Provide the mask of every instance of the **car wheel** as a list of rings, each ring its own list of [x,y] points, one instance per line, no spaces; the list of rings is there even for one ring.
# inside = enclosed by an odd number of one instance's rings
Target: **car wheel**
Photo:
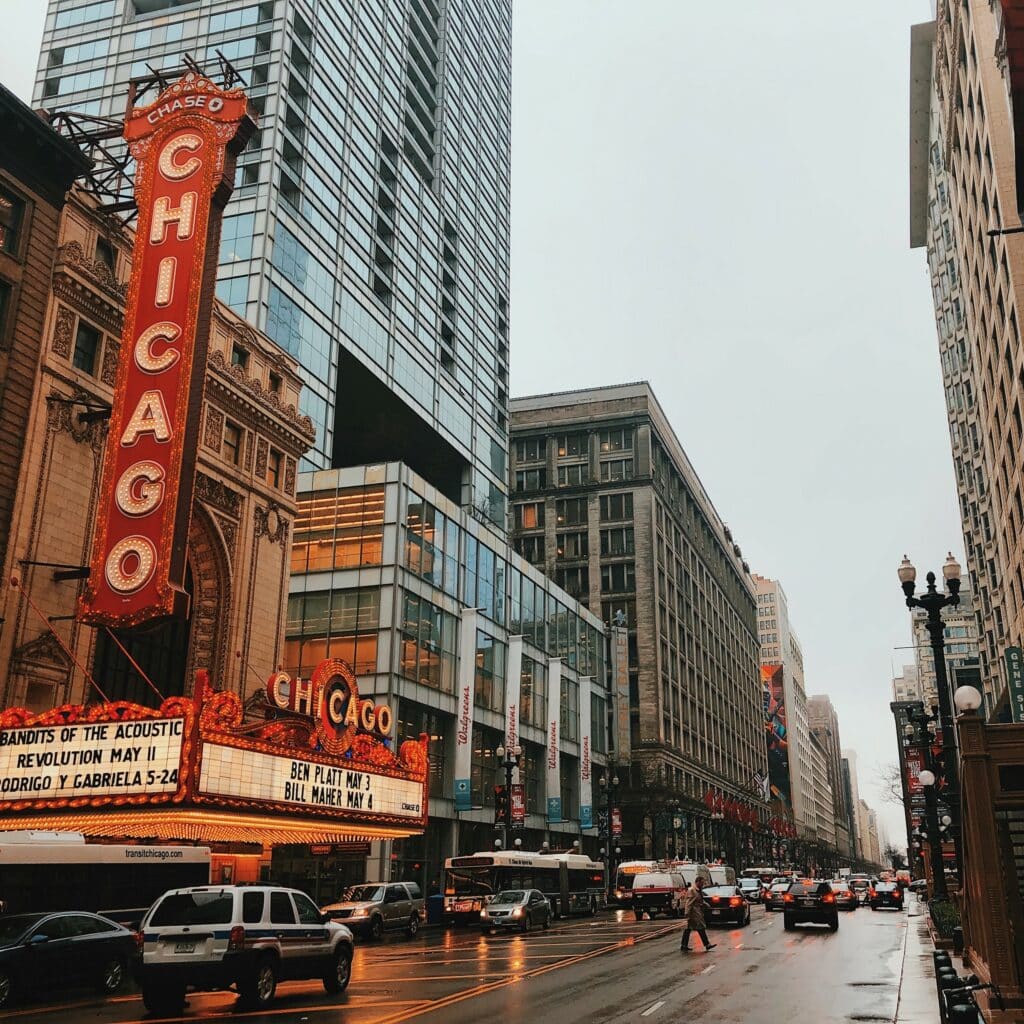
[[[836,932],[838,929],[838,915],[836,918],[829,922],[829,928],[831,932]]]
[[[114,957],[104,962],[97,977],[96,987],[100,995],[112,995],[120,989],[125,979],[125,962],[119,958]]]
[[[239,993],[243,1003],[247,1008],[258,1009],[264,1009],[272,1003],[276,989],[277,975],[275,961],[269,956],[263,956],[256,963],[253,969],[239,986]]]
[[[876,905],[872,904],[871,906],[871,910],[873,911],[877,911],[878,909],[878,907]]]
[[[371,920],[370,924],[369,933],[371,940],[378,941],[382,938],[384,930],[384,924],[383,920],[379,915],[375,915]]]
[[[545,930],[549,929],[550,925],[550,914],[546,914],[543,921],[542,928]]]
[[[751,914],[749,906],[746,911],[745,918],[743,922],[743,927],[749,926],[751,922]]]
[[[597,903],[595,898],[592,898],[590,903],[589,916],[595,916],[597,912]]]
[[[342,992],[347,988],[351,975],[352,951],[344,947],[339,947],[331,963],[331,969],[323,976],[323,985],[326,992],[334,994]]]
[[[185,1007],[185,985],[181,983],[147,983],[143,982],[142,997],[145,1008],[152,1014],[159,1017],[179,1016]]]
[[[11,975],[7,970],[0,970],[0,1009],[7,1007],[11,1003],[13,995],[13,983]]]
[[[410,938],[414,938],[417,936],[420,924],[419,915],[414,913],[410,917],[406,931],[407,936]]]
[[[636,921],[643,921],[643,911],[635,910],[634,913]]]
[[[788,915],[784,915],[784,929],[787,931],[793,931],[795,928],[795,923]]]

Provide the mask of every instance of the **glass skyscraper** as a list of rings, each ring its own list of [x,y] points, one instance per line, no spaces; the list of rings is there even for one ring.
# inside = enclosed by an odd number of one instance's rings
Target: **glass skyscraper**
[[[185,53],[212,70],[219,51],[242,73],[261,124],[238,164],[236,189],[223,222],[218,295],[300,360],[305,381],[301,409],[315,421],[318,439],[303,468],[318,469],[401,459],[457,503],[505,528],[507,434],[511,1],[493,0],[50,0],[34,97],[36,106],[117,117],[124,113],[130,78],[180,66]]]

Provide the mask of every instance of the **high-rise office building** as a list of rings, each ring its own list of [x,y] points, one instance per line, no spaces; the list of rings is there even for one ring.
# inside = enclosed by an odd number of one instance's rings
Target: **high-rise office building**
[[[1024,365],[1017,306],[1024,286],[1024,250],[1019,235],[1003,235],[998,230],[1018,223],[1019,195],[1015,142],[1024,130],[1024,109],[1013,109],[1009,77],[1020,46],[1009,46],[1000,4],[937,3],[935,19],[911,29],[910,178],[910,246],[926,248],[934,301],[947,410],[967,562],[976,596],[981,683],[989,701],[995,702],[1006,689],[1005,647],[1021,644],[1024,634]]]
[[[769,692],[766,697],[770,715],[782,720],[784,751],[773,751],[769,764],[774,792],[784,812],[791,815],[802,836],[809,838],[817,835],[817,817],[814,794],[814,768],[810,741],[802,648],[791,624],[785,592],[778,581],[753,574],[757,597],[758,628],[763,681]]]
[[[808,724],[812,736],[820,746],[824,754],[828,787],[831,795],[834,824],[835,844],[840,853],[849,856],[853,854],[849,830],[849,812],[841,765],[842,758],[838,716],[828,695],[813,695],[807,701]]]
[[[512,406],[512,500],[515,548],[606,622],[621,622],[628,630],[628,676],[633,774],[619,772],[648,796],[659,790],[698,805],[684,837],[692,850],[702,850],[711,833],[700,802],[710,789],[729,799],[755,803],[755,777],[764,778],[766,761],[753,584],[739,548],[717,513],[648,383],[638,383],[513,399]],[[647,853],[664,851],[657,835],[648,836]]]
[[[180,66],[185,53],[213,68],[219,51],[241,72],[261,123],[238,163],[236,188],[224,220],[217,295],[299,360],[304,380],[302,410],[314,420],[318,436],[303,469],[347,466],[401,459],[450,498],[505,529],[508,346],[510,73],[510,0],[266,0],[50,0],[34,96],[35,106],[121,117],[131,78]]]
[[[945,661],[950,684],[954,690],[959,676],[965,671],[978,666],[979,652],[976,611],[971,580],[965,575],[961,587],[959,604],[948,606],[942,610],[945,646]],[[935,666],[927,624],[927,611],[917,608],[912,611],[911,620],[919,694],[916,698],[933,708],[939,706]],[[963,682],[975,682],[964,677]]]
[[[892,687],[893,700],[901,702],[922,700],[921,682],[919,677],[917,665],[904,665],[899,675],[893,676]]]

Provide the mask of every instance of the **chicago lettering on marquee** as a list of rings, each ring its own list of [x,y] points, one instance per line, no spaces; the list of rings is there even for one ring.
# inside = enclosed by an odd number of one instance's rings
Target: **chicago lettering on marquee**
[[[128,110],[124,134],[137,165],[135,190],[139,215],[117,379],[92,546],[90,574],[80,602],[79,619],[89,624],[121,627],[188,612],[184,583],[186,555],[222,213],[232,190],[235,158],[255,126],[242,90],[223,90],[204,77],[191,72],[165,90],[153,105]]]

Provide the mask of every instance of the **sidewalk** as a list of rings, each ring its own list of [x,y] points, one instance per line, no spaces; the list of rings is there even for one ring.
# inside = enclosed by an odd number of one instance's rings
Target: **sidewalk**
[[[926,904],[909,901],[908,919],[895,1024],[935,1024],[939,1019],[939,1009],[935,984],[934,962],[932,955],[934,947],[927,927],[928,909]]]

